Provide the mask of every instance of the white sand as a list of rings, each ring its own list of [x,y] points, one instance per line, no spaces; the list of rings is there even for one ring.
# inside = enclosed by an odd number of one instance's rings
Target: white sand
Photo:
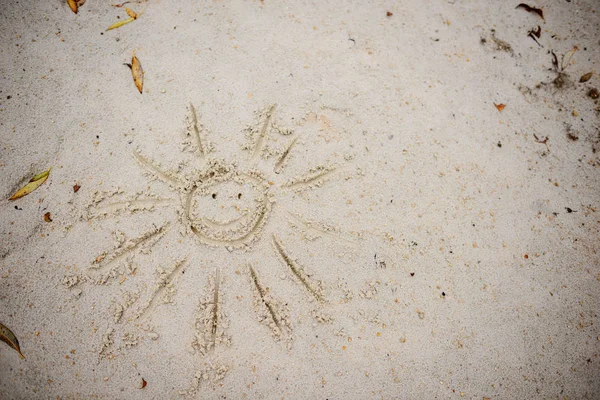
[[[476,1],[275,2],[267,1],[170,2],[153,0],[129,6],[144,13],[134,22],[107,33],[104,29],[127,14],[108,2],[89,0],[75,16],[61,0],[42,2],[4,2],[0,16],[0,84],[1,172],[0,320],[18,335],[25,360],[3,343],[0,347],[0,397],[4,399],[104,398],[111,399],[222,398],[570,398],[600,397],[599,265],[600,151],[598,104],[585,94],[600,83],[598,74],[581,84],[578,77],[599,68],[600,3],[590,0],[530,2],[543,8],[545,20],[516,6],[518,2]],[[32,176],[53,166],[49,180],[33,194],[13,202],[5,200]],[[564,71],[565,85],[557,89],[550,50],[560,58],[575,46],[579,48]],[[134,50],[145,71],[144,94],[138,94],[128,68]],[[194,133],[190,102],[198,109],[199,134]],[[540,24],[540,46],[526,35]],[[493,103],[507,105],[500,113]]]

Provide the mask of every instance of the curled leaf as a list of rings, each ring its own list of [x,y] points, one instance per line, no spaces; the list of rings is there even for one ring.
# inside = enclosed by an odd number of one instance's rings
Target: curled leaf
[[[135,20],[135,18],[127,18],[129,19],[119,21],[109,26],[106,30],[107,31],[118,28],[122,26]]]
[[[516,8],[523,8],[525,11],[530,12],[536,13],[538,15],[543,19],[544,19],[543,12],[544,11],[538,8],[532,7],[524,3],[520,3]]]
[[[48,222],[52,222],[51,214],[50,212],[46,212],[43,217],[44,217],[44,221],[50,223]]]
[[[141,385],[140,389],[144,389],[147,385],[147,381],[143,378],[142,379]]]
[[[12,195],[8,200],[15,200],[20,198],[29,194],[41,186],[47,179],[50,173],[51,169],[52,168],[48,169],[48,170],[34,176],[27,184]]]
[[[22,359],[25,359],[24,355],[21,352],[18,340],[17,339],[13,332],[1,323],[0,324],[0,340],[7,344],[16,351],[18,352]]]
[[[495,106],[499,112],[502,112],[506,106],[505,104],[498,104],[494,103]]]
[[[143,77],[144,73],[140,62],[134,53],[131,64],[126,64],[130,67],[134,81],[134,82],[137,88],[141,95],[143,88]]]
[[[588,72],[590,73],[587,73],[582,76],[581,77],[579,82],[583,83],[589,81],[593,75],[593,72]]]

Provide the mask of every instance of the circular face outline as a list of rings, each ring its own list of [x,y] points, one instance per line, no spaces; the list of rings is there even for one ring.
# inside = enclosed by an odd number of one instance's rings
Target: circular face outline
[[[214,164],[200,176],[198,180],[185,195],[185,219],[190,229],[202,243],[215,246],[222,246],[241,247],[248,246],[260,236],[260,231],[265,222],[270,211],[269,185],[260,173],[256,171],[246,172],[238,171],[237,166],[231,165]],[[256,203],[252,210],[243,214],[239,217],[225,222],[219,222],[205,216],[199,218],[195,215],[194,196],[199,192],[205,192],[210,188],[223,183],[232,181],[242,185],[247,184],[260,194],[259,199],[255,199]]]

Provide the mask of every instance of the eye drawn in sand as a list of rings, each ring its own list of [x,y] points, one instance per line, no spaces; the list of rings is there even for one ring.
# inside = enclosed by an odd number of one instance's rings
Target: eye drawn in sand
[[[318,267],[308,265],[287,246],[289,238],[281,234],[282,227],[288,226],[292,235],[301,232],[306,239],[321,237],[344,246],[354,246],[354,238],[324,224],[312,221],[277,200],[285,197],[317,189],[328,182],[351,177],[347,166],[334,164],[318,165],[297,175],[286,175],[286,166],[303,139],[293,131],[282,128],[275,122],[275,105],[257,112],[256,122],[246,129],[247,145],[240,151],[239,161],[231,162],[213,156],[215,145],[200,122],[195,108],[190,104],[183,150],[193,154],[194,168],[187,164],[174,173],[141,151],[135,151],[133,157],[151,180],[156,180],[165,185],[171,196],[158,196],[148,191],[128,194],[119,189],[109,194],[96,193],[87,210],[87,220],[93,220],[138,213],[152,214],[160,208],[177,209],[177,216],[171,220],[159,223],[128,238],[123,234],[115,232],[116,247],[99,255],[94,259],[84,280],[103,285],[137,279],[137,260],[142,253],[149,253],[168,235],[179,232],[179,241],[188,242],[179,258],[171,261],[169,266],[156,269],[152,284],[143,283],[126,292],[121,300],[114,303],[114,323],[119,324],[132,324],[145,330],[150,338],[155,339],[153,314],[165,303],[171,302],[177,295],[177,286],[190,276],[185,274],[186,269],[194,268],[193,258],[211,258],[211,249],[225,248],[224,254],[244,253],[247,261],[239,273],[245,276],[247,295],[253,298],[258,321],[266,326],[275,340],[283,340],[289,347],[294,337],[292,319],[285,294],[275,286],[267,287],[264,282],[264,271],[279,269],[305,293],[303,301],[313,308],[311,314],[320,322],[331,320],[324,311],[328,301],[326,284],[320,280]],[[234,339],[229,331],[230,319],[235,317],[228,313],[226,282],[234,277],[230,260],[212,258],[211,265],[221,264],[207,272],[203,282],[195,284],[198,302],[194,321],[175,321],[194,330],[194,337],[191,346],[203,356]],[[106,333],[101,353],[108,354],[115,345],[112,331]],[[137,344],[136,338],[127,333],[121,339],[121,348]],[[268,251],[276,261],[272,265],[262,263]]]

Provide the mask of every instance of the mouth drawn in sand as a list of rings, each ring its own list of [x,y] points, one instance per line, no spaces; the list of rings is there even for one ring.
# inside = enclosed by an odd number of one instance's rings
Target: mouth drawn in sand
[[[89,279],[98,284],[107,284],[114,280],[124,281],[136,272],[135,260],[137,254],[149,251],[177,225],[180,232],[202,248],[202,254],[210,255],[207,249],[214,247],[225,247],[229,252],[243,251],[248,253],[245,274],[249,289],[253,295],[259,321],[269,327],[273,337],[291,342],[293,336],[291,318],[285,301],[276,296],[277,288],[265,286],[260,269],[282,267],[304,293],[313,310],[311,314],[320,322],[329,320],[323,310],[327,302],[325,285],[288,249],[278,229],[269,229],[269,221],[275,219],[281,227],[281,218],[308,237],[332,239],[344,245],[353,245],[353,239],[326,225],[308,220],[302,215],[285,209],[286,202],[276,203],[280,198],[315,188],[342,174],[344,170],[333,165],[321,165],[295,177],[287,178],[285,172],[286,165],[300,137],[274,123],[275,105],[258,112],[257,121],[246,130],[250,144],[245,147],[249,156],[241,164],[211,157],[212,147],[204,128],[199,122],[194,107],[190,106],[185,148],[193,153],[197,168],[181,168],[176,172],[171,172],[140,152],[135,152],[134,157],[151,178],[166,184],[175,197],[161,198],[144,192],[129,196],[119,191],[112,194],[97,194],[88,209],[88,218],[93,219],[126,213],[151,212],[160,207],[173,207],[177,209],[177,219],[159,224],[135,238],[127,239],[121,235],[115,248],[98,256],[92,264]],[[163,303],[171,302],[175,296],[178,283],[189,264],[193,250],[187,247],[187,254],[167,268],[158,268],[154,285],[141,285],[138,290],[130,290],[115,306],[115,323],[130,321],[141,327],[150,322],[152,312]],[[229,342],[224,291],[228,262],[226,258],[209,278],[197,309],[193,347],[204,355],[218,344]],[[280,261],[280,266],[258,265],[250,253],[263,254],[270,249]],[[275,151],[267,146],[276,133],[285,144]],[[105,342],[114,343],[110,337]]]

